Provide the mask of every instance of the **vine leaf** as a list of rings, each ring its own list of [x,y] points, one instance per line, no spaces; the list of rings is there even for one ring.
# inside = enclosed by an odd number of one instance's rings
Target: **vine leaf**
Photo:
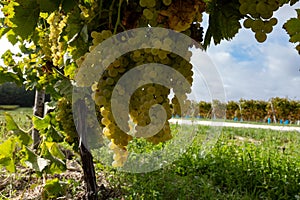
[[[5,27],[1,27],[0,30],[0,38],[7,33],[10,29]],[[1,19],[3,19],[2,17]],[[1,23],[0,22],[0,24],[1,24]]]
[[[290,39],[289,41],[293,43],[298,43],[296,47],[297,50],[300,55],[300,9],[296,9],[296,10],[298,17],[296,18],[292,18],[287,21],[283,26],[283,27],[286,31],[290,37]]]
[[[47,129],[50,125],[49,126],[51,119],[49,115],[47,115],[43,118],[37,117],[38,116],[33,116],[33,124],[35,129],[39,130],[43,130]]]
[[[42,158],[34,153],[32,150],[27,147],[24,146],[23,149],[23,151],[25,154],[26,155],[22,160],[27,166],[39,172],[42,172],[45,168],[46,167],[50,164],[50,161],[46,159]]]
[[[58,148],[57,143],[51,142],[43,142],[41,146],[42,150],[41,155],[42,157],[47,159],[50,160],[51,164],[45,169],[47,172],[48,173],[54,174],[57,173],[61,173],[65,171],[66,170],[66,166],[65,161],[64,163],[65,158],[62,159],[62,155],[63,155],[60,150],[56,149]]]
[[[9,138],[1,144],[0,145],[0,165],[4,166],[9,172],[14,173],[16,170],[14,159],[15,143],[14,138]]]
[[[16,135],[19,140],[17,141],[19,142],[23,145],[27,145],[31,144],[32,140],[29,134],[21,129],[19,127],[13,119],[13,118],[10,114],[6,113],[5,114],[6,127],[8,131],[11,131]]]
[[[18,85],[20,85],[18,86],[22,85],[22,80],[20,80],[20,78],[15,73],[9,72],[8,73],[7,69],[5,69],[2,67],[0,67],[0,84],[2,84],[8,82],[14,82]]]
[[[56,83],[54,87],[57,91],[58,92],[63,96],[67,98],[71,103],[72,101],[72,96],[73,86],[70,80],[66,78],[62,79],[64,80],[60,80]]]
[[[77,4],[78,3],[74,0],[62,0],[62,7],[65,12],[70,12]]]
[[[37,2],[39,5],[41,12],[49,12],[49,13],[54,11],[59,8],[59,7],[61,0],[46,0],[48,1],[42,0],[37,0]]]
[[[43,200],[48,199],[55,199],[60,196],[64,194],[66,189],[60,182],[58,178],[54,178],[56,179],[48,180],[43,188],[41,195]]]
[[[216,45],[220,43],[223,39],[229,40],[233,38],[238,32],[241,27],[239,20],[243,17],[240,13],[239,10],[239,5],[240,5],[238,0],[230,1],[226,2],[218,0],[216,0],[208,3],[209,20],[209,25],[207,31],[205,35],[203,47],[207,48],[210,44],[212,37],[215,45]]]
[[[14,7],[15,16],[11,19],[11,22],[15,24],[16,26],[12,28],[16,34],[20,36],[22,39],[26,39],[32,34],[34,30],[37,25],[38,20],[40,11],[38,6],[37,1],[25,0],[19,0],[17,1],[19,5]]]

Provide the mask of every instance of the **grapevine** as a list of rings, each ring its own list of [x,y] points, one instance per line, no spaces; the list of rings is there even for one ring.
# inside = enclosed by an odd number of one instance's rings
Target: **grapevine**
[[[239,0],[240,4],[241,4],[239,8],[241,14],[246,15],[247,19],[243,22],[244,27],[248,29],[250,29],[255,33],[255,37],[258,42],[264,42],[267,38],[267,34],[271,33],[278,20],[274,17],[273,18],[273,13],[280,7],[284,4],[276,0],[260,0],[256,1],[246,0]]]
[[[92,69],[83,77],[75,76],[81,69],[87,57],[93,54],[97,47],[114,36],[132,29],[143,28],[148,30],[137,37],[132,35],[120,35],[114,43],[126,43],[142,47],[125,54],[112,61],[110,56],[101,60],[101,64],[107,67],[98,80],[91,86],[93,100],[96,106],[88,104],[88,108],[95,107],[98,125],[102,128],[101,133],[93,133],[91,129],[98,130],[94,119],[85,119],[89,127],[88,132],[94,134],[92,138],[101,143],[99,135],[104,135],[110,142],[109,147],[114,154],[112,165],[117,168],[125,165],[128,155],[127,146],[134,137],[144,137],[149,142],[156,144],[170,140],[172,136],[169,120],[173,115],[187,115],[188,111],[192,104],[187,97],[191,92],[191,88],[179,89],[163,86],[159,84],[140,81],[141,86],[134,91],[129,100],[128,111],[120,104],[112,99],[113,91],[124,98],[128,92],[128,88],[117,84],[126,74],[142,65],[154,63],[158,63],[169,67],[180,74],[191,86],[194,82],[191,62],[193,42],[182,47],[182,41],[176,41],[168,31],[162,31],[158,37],[152,40],[151,48],[143,43],[139,43],[141,39],[147,40],[153,27],[160,27],[185,34],[201,44],[206,48],[210,45],[211,41],[218,45],[222,40],[230,40],[236,35],[241,27],[240,21],[244,19],[242,26],[253,31],[258,42],[264,42],[278,22],[273,13],[285,4],[294,5],[298,0],[234,0],[228,1],[214,0],[112,0],[56,1],[4,0],[0,2],[0,8],[5,17],[0,20],[0,37],[6,36],[13,45],[21,43],[20,48],[23,54],[18,61],[12,61],[12,56],[3,56],[4,62],[8,67],[1,67],[2,74],[12,74],[6,80],[22,83],[28,88],[42,89],[51,94],[56,106],[56,119],[67,142],[78,147],[79,141],[75,126],[71,119],[73,118],[71,104],[76,104],[78,99],[67,98],[71,92],[62,90],[58,83],[62,77],[69,78],[69,82],[79,86],[81,79],[92,79],[98,75]],[[283,25],[290,37],[290,41],[297,44],[296,48],[299,53],[299,9],[297,9],[298,17],[291,19]],[[162,79],[164,74],[159,70],[153,67],[148,67],[145,73],[137,71],[141,77],[149,80]],[[128,122],[127,127],[119,127],[113,113],[112,104],[117,106],[123,121]],[[205,11],[209,15],[208,25],[203,42],[202,16]],[[151,124],[157,125],[163,118],[163,123],[158,131],[154,130],[144,131]],[[174,85],[182,85],[182,80],[166,77]],[[186,54],[180,56],[171,52],[175,49],[181,49]],[[112,56],[118,55],[118,48],[108,50]],[[91,197],[97,193],[95,188],[88,193]],[[203,105],[208,111],[202,114],[210,112],[211,108],[207,105]],[[88,160],[92,162],[91,158],[87,156]],[[131,84],[130,79],[127,84]]]

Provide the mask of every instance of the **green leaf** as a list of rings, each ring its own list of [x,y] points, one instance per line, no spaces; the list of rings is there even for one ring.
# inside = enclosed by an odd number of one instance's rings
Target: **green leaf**
[[[70,79],[73,79],[75,75],[75,72],[77,68],[76,64],[74,62],[70,64],[65,66],[64,71],[65,76],[70,77]]]
[[[4,166],[9,172],[14,173],[16,169],[15,166],[14,160],[15,142],[14,138],[9,138],[1,144],[0,145],[0,165]]]
[[[6,28],[2,27],[4,28],[0,28],[0,38],[6,34],[10,29],[11,28]]]
[[[15,66],[16,64],[16,63],[13,57],[15,55],[9,50],[7,50],[1,57],[3,60],[5,65],[8,66]]]
[[[292,36],[289,41],[293,43],[295,43],[300,42],[300,31],[299,33]]]
[[[25,132],[21,129],[19,127],[13,119],[13,118],[10,114],[6,113],[4,113],[5,117],[6,125],[7,130],[12,131],[13,131],[13,134],[17,136],[18,140],[19,143],[23,145],[29,145],[32,141],[32,140],[29,134]]]
[[[6,36],[9,42],[13,45],[15,45],[18,41],[16,33],[11,29],[6,33]]]
[[[75,8],[73,7],[77,7],[77,2],[74,0],[62,0],[62,8],[65,12],[69,12],[73,9]]]
[[[296,47],[296,49],[300,55],[300,9],[296,9],[296,10],[298,17],[299,18],[292,18],[287,21],[283,26],[283,27],[286,31],[290,37],[290,39],[289,41],[293,43],[298,43]]]
[[[37,2],[42,13],[43,12],[47,12],[49,13],[54,11],[58,9],[60,4],[61,0],[37,0]]]
[[[52,156],[57,158],[61,160],[64,160],[65,158],[65,156],[59,148],[57,144],[58,143],[52,142],[45,142],[45,144]]]
[[[9,72],[5,69],[2,67],[0,67],[0,84],[8,82],[13,82],[20,86],[20,84],[21,86],[23,81],[21,80],[20,80],[19,76],[14,73],[10,72]]]
[[[295,18],[293,18],[289,20],[284,24],[283,28],[284,27],[289,35],[293,35],[299,33],[300,33],[300,20]]]
[[[239,5],[240,5],[238,0],[230,1],[213,0],[207,4],[209,11],[209,25],[207,31],[205,35],[203,47],[206,48],[209,46],[212,39],[216,45],[220,43],[223,39],[229,40],[233,38],[238,32],[241,27],[239,20],[243,17],[240,13],[239,10]]]
[[[44,130],[48,128],[50,124],[51,118],[49,115],[47,115],[43,118],[37,117],[38,116],[33,116],[33,124],[35,129],[40,130]]]
[[[65,162],[61,159],[57,158],[51,154],[50,150],[48,148],[49,145],[52,149],[51,150],[52,152],[60,157],[61,157],[58,152],[57,154],[54,146],[53,148],[49,143],[47,145],[44,141],[41,146],[42,150],[41,155],[42,157],[47,159],[51,161],[51,164],[44,170],[48,171],[46,172],[51,174],[60,173],[61,173],[65,171],[66,170],[66,166]]]
[[[61,95],[65,97],[71,102],[72,100],[72,96],[73,86],[70,80],[66,78],[64,78],[64,79],[57,82],[54,87]]]
[[[27,39],[33,32],[34,31],[38,21],[40,12],[39,7],[37,3],[37,1],[27,0],[17,0],[17,1],[19,5],[14,7],[15,16],[10,21],[16,25],[16,27],[13,27],[14,32],[18,35],[23,39]]]
[[[21,160],[23,162],[29,167],[39,172],[42,172],[50,163],[50,161],[46,159],[42,158],[34,153],[32,150],[27,147],[24,146],[23,151],[25,153],[25,157]]]
[[[42,193],[42,198],[43,200],[48,199],[53,199],[63,195],[65,192],[65,187],[63,187],[60,183],[58,178],[54,178],[56,179],[48,180],[43,188]]]
[[[12,116],[10,114],[6,113],[4,113],[5,117],[7,131],[8,130],[10,131],[19,130],[19,128],[15,121],[14,121]]]
[[[62,142],[64,138],[63,137],[52,125],[47,132],[47,141],[58,142]]]

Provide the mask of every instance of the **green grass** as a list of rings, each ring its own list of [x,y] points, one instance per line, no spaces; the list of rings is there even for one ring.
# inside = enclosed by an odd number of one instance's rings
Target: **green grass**
[[[208,127],[200,127],[198,136],[185,154],[181,158],[165,168],[148,173],[142,173],[136,174],[120,172],[110,168],[109,175],[111,184],[118,188],[122,188],[123,193],[122,197],[126,199],[250,199],[297,199],[300,195],[300,137],[298,132],[285,132],[255,129],[227,128],[223,128],[220,137],[210,150],[203,154],[202,142]],[[144,144],[145,151],[150,151],[152,145]],[[246,141],[242,140],[239,138],[250,138],[254,140]],[[141,142],[135,147],[141,149]],[[100,169],[103,169],[99,163]]]
[[[228,119],[224,120],[225,119],[217,119],[212,121],[217,121],[233,123],[237,123],[252,124],[259,125],[276,126],[285,126],[300,127],[300,125],[297,125],[296,122],[294,122],[291,124],[280,124],[279,121],[279,119],[277,123],[271,123],[269,124],[265,122],[251,121],[245,121],[247,120],[241,121],[236,121]],[[213,119],[205,118],[200,118],[202,119],[197,119],[195,120],[206,121],[210,121]]]
[[[0,110],[15,110],[20,107],[17,105],[0,105]]]

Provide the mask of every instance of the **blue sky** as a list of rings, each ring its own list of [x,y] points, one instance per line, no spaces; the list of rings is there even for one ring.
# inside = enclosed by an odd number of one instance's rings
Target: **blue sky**
[[[214,46],[210,46],[207,53],[219,71],[222,78],[225,89],[227,100],[239,100],[240,98],[249,99],[258,99],[265,100],[277,96],[300,100],[300,56],[294,48],[296,46],[288,42],[289,38],[282,26],[289,18],[297,16],[295,9],[300,7],[299,1],[294,7],[285,6],[274,13],[278,19],[278,23],[271,34],[268,34],[267,40],[261,44],[256,41],[252,32],[248,29],[241,29],[234,39],[230,41],[223,41],[220,45]]]
[[[275,12],[275,17],[277,17],[279,22],[275,27],[272,33],[268,35],[267,41],[261,44],[256,41],[252,32],[248,29],[241,29],[234,39],[230,41],[222,41],[221,44],[216,46],[212,45],[207,49],[207,54],[219,72],[222,79],[226,95],[226,100],[253,99],[267,100],[273,97],[286,97],[293,99],[300,100],[300,56],[294,48],[296,46],[288,42],[289,38],[282,26],[290,17],[296,17],[296,13],[295,8],[300,8],[300,1],[292,7],[285,6]],[[204,80],[198,77],[196,84],[199,100],[210,100],[211,96],[205,85]],[[0,39],[0,55],[8,49],[16,50],[6,39]],[[204,17],[203,25],[207,27],[207,17]]]

